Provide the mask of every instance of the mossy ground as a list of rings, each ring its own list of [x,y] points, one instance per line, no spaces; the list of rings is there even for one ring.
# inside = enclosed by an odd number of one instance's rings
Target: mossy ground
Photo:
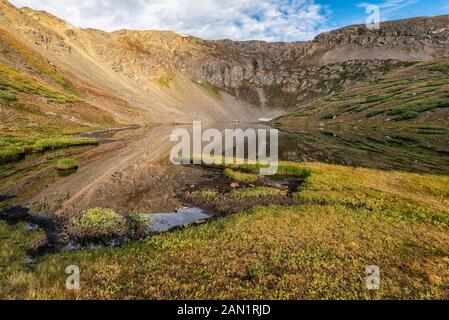
[[[1,298],[49,299],[54,298],[92,298],[109,299],[128,298],[163,299],[416,299],[448,299],[449,267],[449,189],[449,177],[365,169],[315,163],[311,164],[287,164],[311,171],[303,190],[297,195],[304,203],[293,206],[259,207],[219,219],[198,227],[192,227],[138,241],[120,248],[104,248],[80,252],[63,252],[37,259],[31,269],[23,264],[27,243],[39,234],[25,232],[23,225],[12,227],[0,222],[0,264],[5,267],[0,270]],[[65,290],[65,267],[76,264],[81,270],[81,291]],[[366,266],[377,265],[381,271],[381,289],[376,291],[366,289]]]

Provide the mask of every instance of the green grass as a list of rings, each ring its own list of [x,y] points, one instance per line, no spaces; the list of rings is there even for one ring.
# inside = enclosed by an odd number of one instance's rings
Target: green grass
[[[269,105],[273,108],[289,108],[294,107],[297,103],[298,97],[298,93],[294,91],[292,92],[288,91],[284,91],[282,85],[272,85],[270,86],[265,86],[264,91],[266,96],[269,101]]]
[[[397,107],[390,110],[387,114],[393,116],[398,115],[399,117],[393,119],[399,121],[416,118],[419,114],[425,112],[441,108],[449,108],[449,98],[439,98],[433,97],[431,98],[427,98],[414,101],[403,104]]]
[[[77,161],[73,159],[69,158],[62,158],[57,161],[57,169],[60,170],[70,170],[77,169],[78,167]]]
[[[311,170],[311,174],[307,181],[305,190],[295,196],[300,200],[307,200],[313,203],[319,204],[340,205],[348,208],[355,208],[367,210],[371,214],[375,214],[400,220],[429,223],[449,229],[449,190],[445,185],[449,180],[448,176],[425,175],[397,172],[387,172],[379,170],[356,168],[351,170],[345,167],[339,166],[317,164],[307,165]]]
[[[170,88],[170,84],[172,80],[172,78],[168,76],[164,76],[164,77],[159,78],[158,82],[161,87],[166,88]]]
[[[232,180],[234,180],[238,182],[248,183],[250,182],[254,182],[258,180],[258,176],[253,174],[245,173],[233,170],[233,169],[228,168],[223,171],[225,176]]]
[[[0,63],[0,85],[5,88],[10,92],[13,90],[30,94],[34,94],[46,98],[55,103],[68,104],[79,101],[79,99],[71,95],[62,92],[49,86],[36,78],[18,71]]]
[[[16,95],[11,93],[7,91],[0,90],[0,99],[10,102],[18,100],[17,99]]]
[[[210,83],[206,81],[204,81],[200,83],[200,86],[212,97],[218,100],[222,100],[223,98],[219,89]]]
[[[125,219],[114,211],[114,210],[102,208],[93,208],[88,210],[79,218],[73,218],[71,221],[72,225],[78,228],[85,229],[95,228],[104,231],[113,231],[119,229],[125,223]]]
[[[417,118],[418,117],[420,113],[415,111],[406,111],[404,112],[399,114],[397,117],[393,118],[394,121],[403,121]]]
[[[385,110],[374,110],[369,112],[368,111],[367,116],[369,118],[374,117],[385,113]]]
[[[98,140],[91,138],[80,138],[65,136],[38,135],[34,136],[19,137],[5,136],[0,138],[0,154],[2,153],[7,154],[12,152],[19,153],[24,153],[38,152],[67,147],[90,145],[98,145]]]
[[[47,59],[40,56],[33,50],[21,42],[17,40],[14,36],[4,29],[0,27],[0,38],[8,45],[8,49],[4,52],[14,52],[18,53],[25,63],[27,63],[27,69],[35,71],[38,75],[45,74],[56,83],[61,86],[68,91],[72,91],[71,83],[63,77],[58,70],[56,70],[49,65]]]
[[[72,218],[69,225],[69,233],[74,230],[76,234],[93,238],[101,238],[101,236],[107,237],[116,235],[121,236],[126,233],[129,235],[133,236],[137,234],[141,231],[148,225],[149,221],[147,217],[140,215],[136,212],[132,212],[125,216],[120,215],[115,210],[104,208],[91,208],[84,212],[80,217]]]
[[[395,94],[390,94],[386,95],[375,95],[369,96],[367,97],[365,102],[368,103],[377,102],[381,102],[389,99],[395,96],[393,95]]]
[[[302,166],[298,166],[298,163],[282,161],[278,163],[276,175],[287,176],[292,176],[306,179],[310,176],[310,171]],[[251,172],[254,174],[258,174],[261,168],[267,167],[263,163],[251,164],[245,163],[243,164],[235,164],[229,166],[231,170],[227,172],[231,175],[236,173],[242,173],[235,170],[242,170]],[[253,174],[253,178],[255,177]]]
[[[278,168],[277,175],[288,176],[292,176],[301,178],[306,179],[311,175],[311,173],[309,169],[302,166],[298,166],[297,163],[289,162],[280,162]]]
[[[202,198],[209,199],[213,200],[212,199],[216,198],[219,193],[217,191],[213,190],[202,190],[199,194]]]
[[[15,146],[10,146],[6,147],[1,147],[0,150],[0,162],[14,161],[19,159],[18,158],[25,154],[25,149],[21,147]]]
[[[120,248],[104,248],[74,252],[61,252],[38,259],[31,269],[23,264],[29,245],[40,233],[26,233],[23,225],[12,227],[0,222],[0,277],[1,299],[337,299],[448,299],[447,284],[449,280],[449,226],[447,219],[449,211],[449,177],[337,166],[317,163],[295,164],[311,173],[304,190],[296,195],[306,202],[304,205],[259,207],[212,221],[198,227],[191,227],[133,242]],[[82,272],[81,290],[73,291],[65,289],[66,275],[64,271],[68,265],[78,265]],[[367,291],[365,269],[371,265],[378,265],[381,271],[381,289],[376,291]]]
[[[139,236],[143,235],[140,232],[144,231],[147,227],[150,222],[150,220],[148,217],[141,215],[136,212],[132,212],[127,216],[126,221],[126,228],[130,236]]]
[[[414,127],[418,125],[437,126],[446,128],[448,124],[444,120],[448,111],[443,109],[449,109],[449,98],[447,88],[449,81],[447,74],[447,59],[437,61],[415,64],[408,70],[390,74],[349,87],[340,92],[334,93],[317,101],[304,106],[277,120],[285,124],[315,126],[321,123],[338,126],[350,126],[387,127],[391,128],[398,127]],[[429,117],[422,117],[421,114],[429,112]],[[438,111],[439,117],[431,116]]]
[[[447,74],[449,73],[449,64],[447,65],[441,65],[430,68],[431,71],[435,72],[439,72]]]
[[[66,147],[78,146],[89,145],[98,145],[98,140],[91,138],[78,138],[66,137],[54,137],[45,139],[41,139],[37,141],[34,145],[35,148],[44,150],[61,148]]]
[[[243,189],[233,190],[229,193],[229,196],[233,198],[244,198],[255,197],[257,198],[269,196],[284,196],[286,195],[286,191],[281,190],[273,188],[265,187],[256,187],[254,188],[247,188]]]

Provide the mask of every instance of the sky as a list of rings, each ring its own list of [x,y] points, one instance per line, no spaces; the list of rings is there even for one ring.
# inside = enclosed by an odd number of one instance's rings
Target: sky
[[[24,6],[46,11],[65,20],[78,27],[99,29],[109,31],[122,29],[145,30],[170,30],[183,34],[193,35],[205,39],[259,40],[274,41],[297,41],[313,39],[318,33],[353,24],[365,23],[369,14],[365,13],[368,5],[376,5],[380,8],[381,20],[389,20],[420,16],[431,16],[449,14],[449,0],[63,0],[9,0],[18,7]]]

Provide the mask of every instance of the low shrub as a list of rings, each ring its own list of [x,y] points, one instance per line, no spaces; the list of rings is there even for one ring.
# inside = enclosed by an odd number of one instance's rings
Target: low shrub
[[[149,222],[149,218],[145,216],[141,215],[136,212],[133,212],[127,216],[126,227],[128,234],[132,237],[137,238],[145,235],[148,229]]]
[[[10,102],[18,100],[17,99],[16,95],[13,94],[7,91],[0,90],[0,99]]]
[[[71,219],[69,223],[69,233],[72,237],[85,240],[107,240],[123,236],[126,232],[126,219],[113,210],[104,208],[93,208],[86,211],[79,217]]]
[[[402,121],[406,120],[415,119],[417,116],[418,118],[419,113],[414,111],[408,111],[404,113],[403,113],[398,116],[392,119],[395,121]]]
[[[3,201],[0,201],[0,212],[5,209],[7,208],[7,204]]]
[[[381,114],[384,114],[385,112],[385,110],[374,110],[369,112],[368,112],[366,116],[369,118],[377,116]]]
[[[204,198],[210,199],[214,199],[216,196],[217,198],[218,192],[214,190],[204,190],[200,192],[199,191],[199,195]]]
[[[61,158],[63,159],[59,159],[57,163],[57,169],[60,170],[70,170],[77,169],[78,167],[76,160],[69,158]]]
[[[232,180],[234,180],[238,182],[248,183],[257,181],[258,180],[258,176],[253,174],[251,174],[235,171],[232,169],[228,168],[223,171],[225,176]]]
[[[97,145],[98,143],[97,139],[87,138],[83,138],[61,137],[50,137],[52,138],[41,139],[36,142],[33,147],[39,149],[45,150],[54,149],[73,146],[92,145]]]
[[[293,163],[291,164],[285,164],[281,163],[278,168],[277,175],[286,176],[292,176],[300,178],[306,179],[311,175],[311,171],[308,169],[297,165]]]
[[[1,147],[0,150],[0,163],[4,163],[16,161],[23,159],[25,155],[25,149],[21,147],[11,146],[7,146],[9,147]]]
[[[415,118],[421,113],[429,111],[436,109],[445,108],[449,108],[449,99],[445,98],[437,98],[434,97],[430,98],[426,98],[414,101],[408,102],[390,110],[387,114],[393,116],[402,115],[393,120],[397,121]]]

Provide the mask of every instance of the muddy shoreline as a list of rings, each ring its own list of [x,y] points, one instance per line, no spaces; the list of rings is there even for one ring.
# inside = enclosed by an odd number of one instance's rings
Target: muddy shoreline
[[[124,245],[134,240],[167,232],[172,232],[188,226],[196,226],[238,212],[245,211],[258,206],[281,205],[290,205],[299,204],[299,201],[292,198],[293,193],[298,191],[304,181],[298,178],[287,177],[275,179],[262,177],[251,183],[238,183],[224,176],[223,168],[206,166],[181,166],[179,170],[200,170],[202,174],[194,181],[190,181],[177,192],[176,198],[182,205],[171,212],[157,213],[140,213],[141,215],[150,217],[150,221],[145,231],[137,236],[127,234],[92,240],[88,238],[73,238],[67,227],[68,218],[63,216],[47,215],[33,215],[29,209],[21,206],[11,206],[3,210],[0,214],[0,219],[12,225],[25,222],[27,231],[43,231],[46,235],[33,242],[28,252],[29,258],[27,263],[31,264],[33,260],[42,256],[66,250],[83,250],[101,247],[116,247]],[[251,197],[242,199],[234,198],[228,196],[234,189],[269,187],[286,193],[278,196]],[[204,190],[218,192],[213,200],[202,198],[199,194]]]
[[[133,240],[164,232],[170,232],[189,225],[198,225],[233,213],[247,210],[257,206],[279,204],[290,205],[298,202],[290,197],[299,187],[301,181],[271,181],[267,179],[259,179],[251,183],[239,183],[223,175],[223,168],[200,166],[176,166],[170,163],[168,159],[170,144],[167,137],[173,128],[165,126],[101,132],[98,137],[100,144],[94,148],[70,148],[39,156],[17,164],[20,183],[11,183],[12,187],[1,192],[7,205],[0,214],[0,219],[12,225],[24,222],[28,231],[42,231],[46,236],[34,241],[29,251],[29,262],[44,255],[58,252],[62,250],[81,250],[99,247],[113,247],[123,245]],[[85,210],[93,207],[107,207],[124,216],[132,212],[161,218],[159,232],[156,226],[137,236],[124,233],[119,236],[109,236],[102,239],[76,238],[70,233],[69,222],[75,217],[82,215]],[[268,196],[260,198],[244,199],[231,198],[227,195],[236,188],[233,184],[237,184],[239,189],[265,187],[277,188],[286,192],[284,196]],[[42,168],[40,166],[66,155],[78,156],[80,169],[68,176],[61,175],[51,164]],[[214,189],[217,193],[216,199],[204,199],[198,196],[201,191]],[[189,215],[189,210],[201,210],[199,217]],[[165,221],[180,217],[176,223]],[[20,168],[26,171],[26,175],[21,176]],[[154,144],[157,140],[157,149]]]

